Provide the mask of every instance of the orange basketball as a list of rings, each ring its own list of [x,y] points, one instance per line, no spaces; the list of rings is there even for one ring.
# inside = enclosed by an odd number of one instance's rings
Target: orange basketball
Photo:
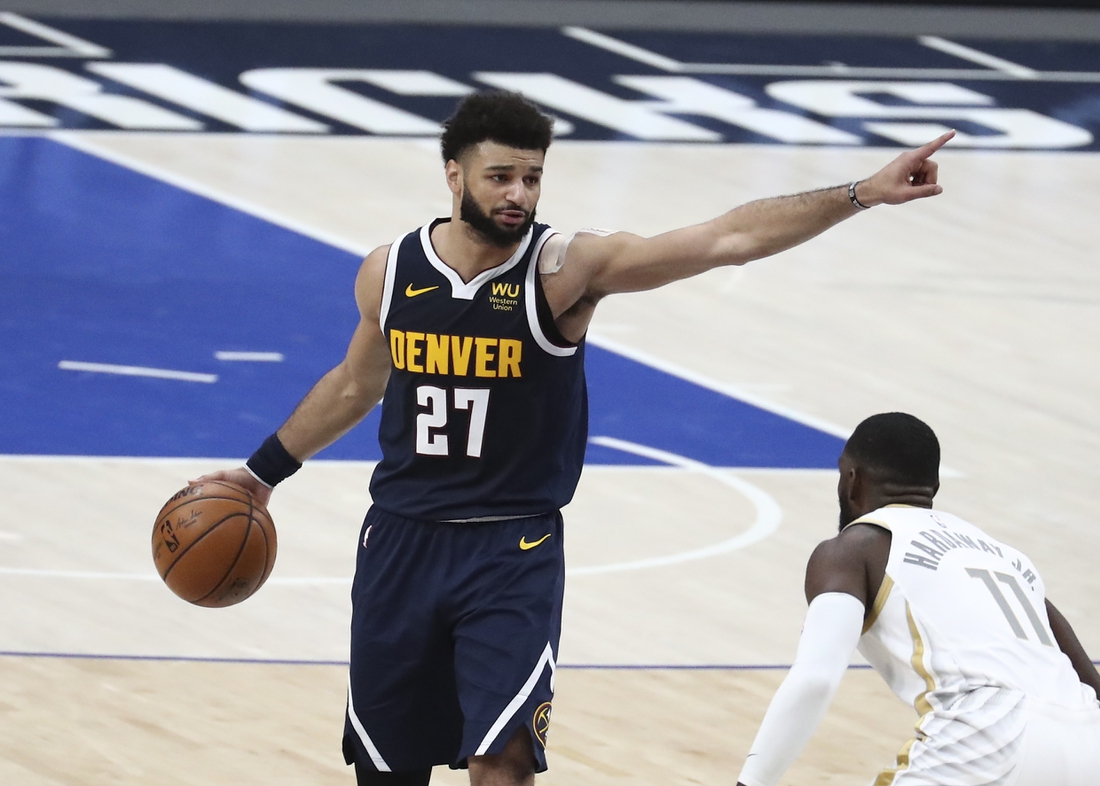
[[[276,558],[277,544],[275,528],[267,510],[242,487],[225,481],[206,481],[188,486],[171,497],[158,514],[152,535],[153,558],[160,577],[175,594],[193,604],[209,607],[223,607],[241,602],[258,590],[270,575]]]

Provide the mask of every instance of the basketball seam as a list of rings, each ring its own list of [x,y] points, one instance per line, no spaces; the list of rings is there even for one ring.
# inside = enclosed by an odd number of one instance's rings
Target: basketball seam
[[[274,562],[272,561],[269,569],[267,557],[271,552],[270,544],[266,527],[261,525],[259,530],[264,540],[265,550],[265,568],[263,572],[259,583],[256,589],[258,590],[266,581],[274,567]],[[273,529],[274,525],[270,515],[266,515],[266,510],[256,511],[265,514],[265,517]]]
[[[220,589],[222,585],[231,574],[238,563],[246,547],[253,523],[253,505],[250,497],[249,503],[248,524],[237,553],[233,561],[221,578],[207,594],[191,602],[199,605],[204,600],[215,594]]]
[[[167,581],[168,575],[179,562],[186,553],[204,538],[226,521],[232,518],[240,516],[245,514],[239,512],[235,512],[227,515],[210,526],[201,534],[192,541],[177,555],[175,559],[162,576],[163,580]],[[249,520],[251,524],[251,516]]]

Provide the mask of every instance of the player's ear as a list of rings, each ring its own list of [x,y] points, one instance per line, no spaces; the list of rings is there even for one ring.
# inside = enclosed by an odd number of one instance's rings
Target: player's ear
[[[847,500],[852,510],[861,510],[869,492],[869,479],[866,472],[858,465],[853,463],[848,468],[849,477],[846,486]]]
[[[445,170],[445,176],[447,184],[451,192],[456,196],[462,193],[464,183],[463,176],[464,174],[461,166],[456,160],[452,159],[446,163]]]

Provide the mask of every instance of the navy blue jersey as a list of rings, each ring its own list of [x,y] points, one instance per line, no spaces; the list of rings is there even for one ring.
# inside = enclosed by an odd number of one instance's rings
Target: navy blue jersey
[[[538,253],[554,231],[544,224],[534,224],[511,259],[466,283],[435,254],[429,234],[441,219],[395,241],[388,255],[379,323],[390,344],[392,370],[383,400],[379,436],[383,456],[369,487],[376,506],[410,519],[441,521],[491,517],[517,517],[551,512],[570,502],[580,475],[587,437],[587,399],[583,366],[583,345],[566,342],[558,333],[543,292],[537,265]]]

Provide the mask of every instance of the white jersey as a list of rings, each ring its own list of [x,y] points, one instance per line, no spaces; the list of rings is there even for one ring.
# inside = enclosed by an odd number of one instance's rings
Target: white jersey
[[[895,693],[921,715],[917,738],[903,749],[896,768],[882,774],[875,784],[930,783],[985,784],[1016,783],[1030,715],[1037,710],[1100,722],[1095,691],[1081,683],[1067,656],[1059,648],[1049,625],[1042,578],[1026,556],[954,515],[928,509],[893,504],[851,522],[878,525],[893,534],[883,583],[868,616],[858,649]],[[1093,747],[1100,746],[1100,724],[1091,731]]]

